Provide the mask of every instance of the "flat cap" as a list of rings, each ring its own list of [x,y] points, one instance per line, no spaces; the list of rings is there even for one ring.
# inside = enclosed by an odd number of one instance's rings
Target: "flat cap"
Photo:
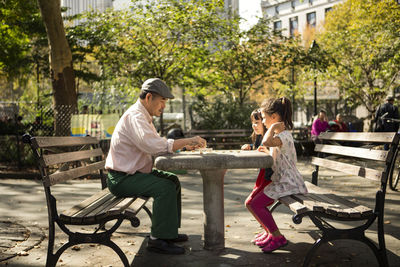
[[[165,84],[165,82],[158,78],[149,78],[151,79],[147,79],[143,84],[141,90],[144,91],[148,92],[152,92],[156,93],[165,98],[173,99],[174,97],[171,92],[170,88]]]

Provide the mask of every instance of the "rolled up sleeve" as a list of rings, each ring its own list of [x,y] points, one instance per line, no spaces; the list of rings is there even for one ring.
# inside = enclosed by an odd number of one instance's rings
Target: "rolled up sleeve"
[[[133,142],[131,143],[137,144],[137,147],[144,152],[153,155],[164,153],[172,153],[174,140],[172,139],[167,139],[163,137],[160,137],[152,123],[147,121],[143,117],[137,116],[128,116],[127,129],[135,129],[130,131],[128,138]]]

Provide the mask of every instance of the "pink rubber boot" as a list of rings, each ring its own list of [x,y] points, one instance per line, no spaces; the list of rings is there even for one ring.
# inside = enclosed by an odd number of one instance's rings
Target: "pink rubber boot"
[[[287,245],[288,243],[286,239],[283,235],[281,236],[275,237],[271,235],[270,236],[269,241],[266,245],[262,247],[262,251],[265,253],[270,253],[278,249]]]

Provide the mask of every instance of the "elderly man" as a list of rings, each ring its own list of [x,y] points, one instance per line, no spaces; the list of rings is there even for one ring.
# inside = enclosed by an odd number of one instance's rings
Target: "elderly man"
[[[167,254],[184,254],[184,248],[174,244],[174,242],[188,241],[187,235],[178,234],[181,217],[181,187],[177,176],[173,174],[154,169],[152,156],[162,153],[171,153],[184,147],[193,148],[206,146],[206,141],[200,137],[186,138],[176,140],[160,137],[152,122],[152,117],[161,115],[168,99],[174,98],[168,86],[161,80],[156,77],[145,81],[142,86],[139,98],[122,116],[116,126],[112,136],[110,149],[106,161],[106,168],[109,172],[107,182],[109,189],[114,195],[123,197],[140,195],[154,198],[151,233],[148,242],[147,248],[152,251]]]

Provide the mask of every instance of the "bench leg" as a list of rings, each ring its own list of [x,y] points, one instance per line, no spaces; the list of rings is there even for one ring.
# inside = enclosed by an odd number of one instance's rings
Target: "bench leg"
[[[281,203],[280,201],[277,201],[271,206],[270,210],[271,214]]]
[[[387,256],[386,253],[386,249],[376,246],[370,239],[365,236],[365,232],[375,219],[373,218],[369,219],[365,224],[358,227],[353,228],[349,229],[339,229],[332,227],[330,224],[326,225],[330,228],[325,227],[322,222],[327,223],[321,219],[323,218],[319,218],[310,214],[309,217],[313,222],[322,232],[322,237],[316,241],[311,249],[308,253],[304,261],[303,266],[308,266],[313,255],[318,248],[324,243],[335,240],[345,239],[359,241],[364,243],[370,247],[374,254],[380,266],[388,266]],[[379,224],[378,226],[378,233],[379,231]],[[380,238],[378,235],[378,239]],[[383,242],[384,245],[384,239]]]
[[[111,240],[112,233],[116,231],[121,224],[125,217],[121,215],[110,229],[105,231],[106,232],[98,233],[97,232],[101,226],[104,226],[104,223],[100,224],[99,228],[95,230],[95,232],[91,234],[85,233],[76,233],[72,232],[62,223],[57,221],[58,225],[64,233],[68,235],[69,241],[61,246],[56,252],[55,254],[53,253],[54,247],[55,226],[54,222],[50,222],[49,233],[48,252],[47,254],[46,267],[51,267],[56,266],[57,262],[59,258],[65,250],[74,245],[91,243],[103,245],[107,246],[114,250],[117,253],[124,265],[126,267],[130,266],[128,260],[126,256],[116,243]]]
[[[388,266],[387,256],[386,254],[386,250],[379,250],[376,246],[369,238],[365,237],[363,240],[359,240],[361,241],[368,245],[374,253],[377,260],[378,260],[379,266]]]
[[[322,244],[326,242],[323,238],[319,238],[313,245],[311,249],[308,252],[305,258],[303,263],[303,267],[309,266],[311,260],[313,255],[316,251]]]
[[[152,213],[148,208],[147,206],[143,206],[143,208],[146,212],[148,215],[151,221],[152,217]]]
[[[128,260],[126,256],[119,246],[117,244],[110,240],[105,240],[107,241],[100,243],[107,246],[114,250],[118,255],[123,263],[125,267],[129,267],[130,265]]]

